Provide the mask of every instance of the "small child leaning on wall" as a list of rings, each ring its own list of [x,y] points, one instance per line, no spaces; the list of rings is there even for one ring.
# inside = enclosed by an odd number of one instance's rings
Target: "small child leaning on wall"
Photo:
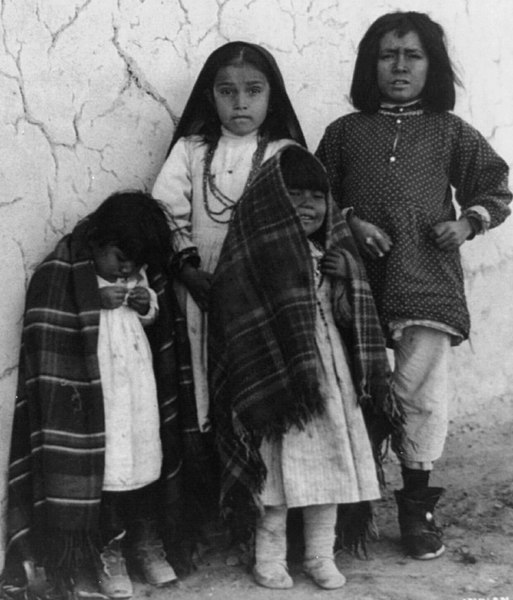
[[[257,515],[256,524],[254,578],[259,585],[270,588],[287,589],[294,585],[287,569],[286,523],[288,508],[301,508],[304,524],[304,571],[322,589],[340,588],[346,580],[335,565],[334,554],[337,507],[367,502],[380,496],[375,460],[384,432],[389,428],[394,406],[388,390],[388,368],[383,337],[362,264],[347,224],[330,200],[326,170],[309,152],[297,145],[287,146],[266,162],[236,207],[214,276],[211,291],[209,345],[212,417],[222,465],[221,504],[227,516]]]
[[[166,531],[164,523],[178,525],[181,490],[181,459],[177,412],[178,382],[174,328],[173,299],[165,268],[171,246],[168,219],[157,201],[142,192],[113,194],[63,238],[35,271],[27,292],[9,470],[9,489],[7,519],[7,574],[25,574],[30,592],[40,595],[48,583],[64,589],[78,586],[89,569],[101,593],[112,598],[129,598],[134,590],[125,565],[126,551],[145,581],[159,586],[176,580],[174,570],[167,561],[162,538]]]

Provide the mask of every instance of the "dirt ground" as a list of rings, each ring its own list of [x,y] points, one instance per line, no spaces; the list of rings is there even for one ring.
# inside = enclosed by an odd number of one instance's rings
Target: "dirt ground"
[[[316,598],[346,600],[513,600],[513,411],[508,408],[495,417],[489,413],[463,423],[452,423],[444,456],[432,478],[431,485],[447,487],[436,513],[437,523],[444,528],[447,551],[440,558],[429,561],[417,561],[404,556],[400,546],[393,490],[400,487],[399,469],[395,457],[389,457],[385,465],[388,487],[385,497],[377,503],[377,522],[380,532],[379,539],[370,542],[368,559],[358,558],[344,551],[337,554],[337,564],[348,580],[340,590],[329,591],[321,590],[301,573],[301,564],[291,564],[290,568],[295,584],[291,590],[269,590],[256,585],[245,567],[235,562],[231,551],[206,551],[197,559],[197,571],[177,583],[161,589],[135,582],[134,600],[308,600]]]
[[[448,488],[436,512],[437,522],[444,527],[447,550],[440,558],[430,561],[416,561],[404,556],[400,548],[393,490],[399,487],[399,468],[392,457],[386,464],[388,491],[377,507],[380,538],[370,543],[368,561],[343,552],[337,556],[337,564],[348,580],[344,587],[334,591],[321,590],[303,576],[299,564],[290,565],[295,584],[291,590],[269,590],[256,586],[243,566],[231,566],[230,554],[209,552],[203,555],[195,573],[171,587],[159,589],[137,584],[134,598],[157,600],[254,600],[280,599],[309,600],[315,598],[350,600],[513,600],[513,421],[503,419],[494,426],[480,425],[476,419],[464,425],[452,423],[445,453],[430,484]]]

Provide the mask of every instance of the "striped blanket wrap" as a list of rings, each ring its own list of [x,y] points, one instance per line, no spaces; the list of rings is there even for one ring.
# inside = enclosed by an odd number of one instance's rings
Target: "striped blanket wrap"
[[[103,399],[97,351],[100,316],[100,299],[95,271],[84,235],[84,220],[57,244],[56,248],[35,271],[27,291],[9,469],[7,525],[8,551],[26,557],[43,559],[53,535],[73,547],[97,532],[103,479],[105,441]],[[159,270],[148,267],[148,278],[159,299],[159,318],[146,331],[152,349],[157,385],[164,459],[160,484],[167,521],[179,522],[182,497],[182,442],[181,429],[187,426],[183,416],[194,403],[184,327],[165,275]],[[188,421],[194,422],[195,414]]]
[[[266,471],[258,450],[263,436],[280,436],[293,425],[301,426],[324,407],[317,385],[315,334],[316,302],[312,261],[307,240],[298,217],[290,202],[280,168],[282,150],[267,161],[236,207],[214,276],[211,295],[209,341],[209,371],[212,415],[222,467],[221,484],[221,504],[227,516],[243,505],[246,512],[251,506],[254,517],[259,508],[258,495],[265,481]],[[354,384],[378,462],[382,444],[398,417],[389,383],[390,373],[383,336],[363,265],[346,222],[329,197],[325,226],[325,247],[341,249],[346,259],[350,274],[348,284],[340,279],[332,281],[332,303],[335,319],[349,351]],[[342,286],[348,285],[353,314],[352,323],[342,322],[341,298]]]

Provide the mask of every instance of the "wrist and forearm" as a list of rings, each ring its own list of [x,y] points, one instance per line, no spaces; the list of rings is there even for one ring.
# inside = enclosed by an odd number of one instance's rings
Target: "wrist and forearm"
[[[191,246],[174,253],[170,258],[170,262],[169,263],[172,273],[179,278],[182,271],[185,265],[189,265],[194,267],[199,268],[201,263],[199,255],[196,247]]]
[[[211,284],[211,274],[186,262],[183,266],[178,276],[181,282],[183,283],[194,300],[202,310],[206,310],[208,306],[209,295]]]

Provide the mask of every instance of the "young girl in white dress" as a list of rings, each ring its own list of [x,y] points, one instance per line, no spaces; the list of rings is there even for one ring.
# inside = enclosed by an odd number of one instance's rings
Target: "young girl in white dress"
[[[287,94],[278,66],[270,53],[260,46],[243,42],[231,42],[220,47],[209,56],[196,81],[172,140],[169,155],[153,187],[152,195],[164,202],[173,218],[174,264],[181,283],[181,300],[185,311],[191,351],[199,430],[205,432],[210,429],[208,414],[209,408],[207,374],[207,307],[211,280],[228,227],[233,208],[265,160],[275,154],[279,148],[294,141],[305,146],[303,134]]]
[[[380,496],[375,459],[382,438],[379,432],[387,429],[393,404],[387,383],[389,371],[382,332],[361,261],[346,222],[330,200],[327,175],[320,163],[306,150],[296,145],[283,149],[263,165],[261,171],[236,208],[214,276],[211,301],[217,316],[209,328],[209,349],[211,358],[212,412],[222,464],[221,503],[227,514],[257,511],[254,576],[257,583],[268,588],[286,589],[294,585],[287,569],[286,521],[289,508],[300,508],[303,516],[305,545],[303,570],[319,587],[330,590],[343,586],[345,579],[333,561],[338,507],[370,502]],[[357,528],[359,517],[355,516],[353,525]]]
[[[147,582],[162,585],[177,580],[174,571],[165,558],[164,546],[160,536],[158,516],[159,512],[157,483],[161,475],[163,460],[158,393],[152,353],[144,328],[155,322],[159,314],[159,305],[156,292],[150,287],[146,273],[149,262],[153,264],[165,263],[169,249],[169,237],[167,220],[163,211],[153,199],[143,194],[128,193],[111,196],[88,219],[88,237],[98,284],[101,306],[97,354],[101,378],[105,424],[105,462],[100,520],[101,547],[98,576],[101,592],[112,598],[126,598],[132,595],[132,584],[125,567],[123,552],[125,533],[132,544],[134,558]]]
[[[166,549],[177,564],[178,526],[182,523],[184,498],[182,441],[178,355],[187,353],[176,337],[177,310],[166,268],[170,252],[170,233],[167,215],[159,203],[146,193],[136,191],[113,194],[65,235],[36,269],[27,290],[18,387],[11,448],[7,516],[7,581],[26,583],[30,597],[70,596],[103,595],[114,599],[131,597],[134,588],[125,563],[125,550],[131,553],[133,565],[146,582],[161,586],[177,579],[167,559]]]

